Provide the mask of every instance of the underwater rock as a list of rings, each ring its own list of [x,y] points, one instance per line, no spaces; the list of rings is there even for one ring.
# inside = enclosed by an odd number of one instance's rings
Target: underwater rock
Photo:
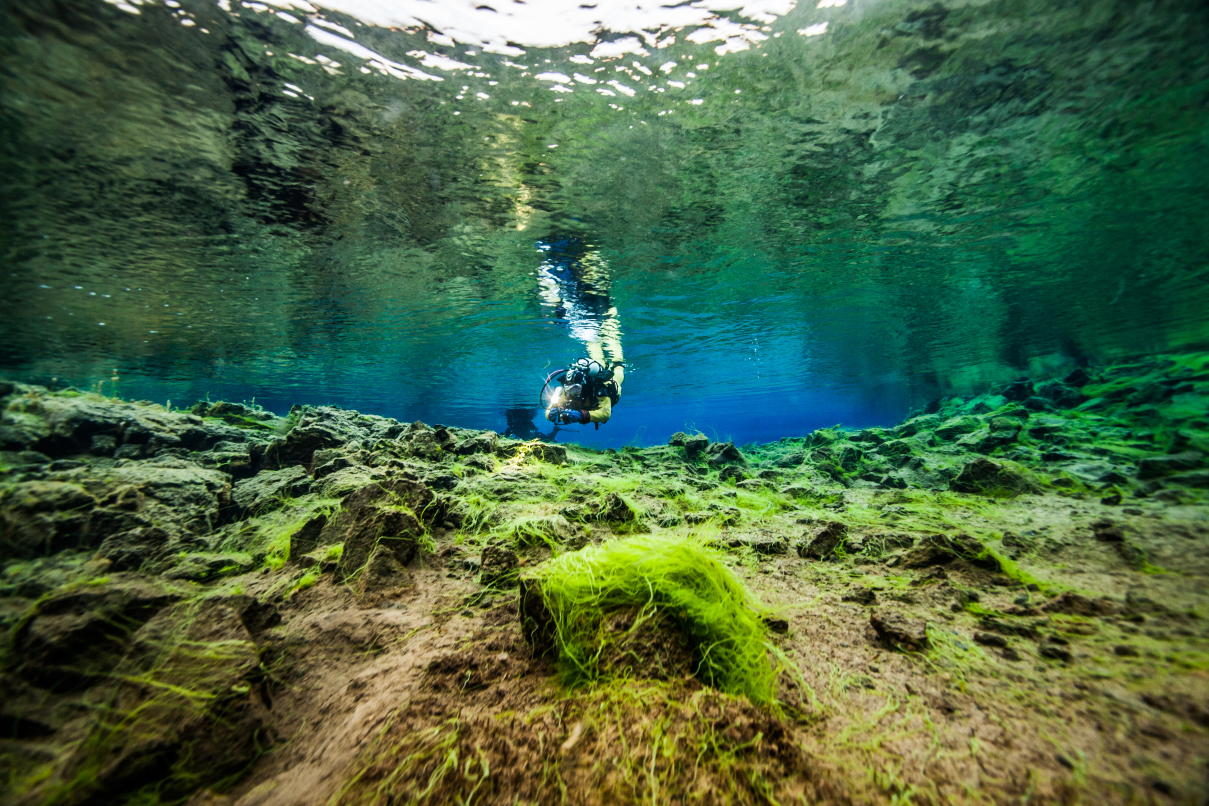
[[[876,603],[877,599],[876,593],[873,589],[864,587],[854,587],[841,597],[841,601],[854,603],[866,606],[872,605]]]
[[[1009,400],[1016,401],[1021,401],[1034,395],[1034,387],[1032,382],[1026,379],[1015,381],[1001,392],[1001,395]]]
[[[1020,404],[1027,409],[1034,412],[1051,412],[1056,410],[1054,405],[1048,400],[1042,397],[1033,396],[1025,399]]]
[[[319,542],[323,544],[344,543],[344,548],[338,568],[337,579],[342,580],[350,578],[364,566],[380,540],[394,553],[399,562],[405,565],[414,558],[423,529],[417,517],[417,512],[430,521],[444,514],[431,490],[418,481],[397,479],[364,486],[346,497],[343,502],[343,510],[327,521],[320,534]]]
[[[1209,489],[1209,471],[1194,471],[1196,472],[1182,473],[1164,478],[1165,483],[1178,485],[1202,489]]]
[[[1105,616],[1115,614],[1116,606],[1110,601],[1106,599],[1093,599],[1071,592],[1066,592],[1041,607],[1042,611],[1048,613],[1060,613],[1088,617]]]
[[[739,467],[733,465],[729,465],[722,468],[718,476],[719,482],[725,482],[729,481],[740,482],[748,478],[746,473]]]
[[[1073,408],[1083,403],[1087,398],[1079,389],[1063,381],[1050,381],[1037,385],[1036,390],[1036,396],[1049,401],[1055,406],[1061,408]]]
[[[604,678],[629,678],[653,680],[671,680],[689,678],[697,666],[690,643],[675,619],[665,611],[659,610],[652,615],[646,613],[643,607],[633,606],[613,610],[603,617],[601,627],[607,637],[598,661],[598,674]]]
[[[1125,538],[1123,527],[1109,520],[1098,520],[1092,524],[1093,534],[1096,540],[1103,542],[1114,543],[1121,543]]]
[[[374,547],[364,565],[355,578],[354,589],[359,597],[387,589],[404,587],[410,584],[410,575],[399,559],[395,551],[383,544]]]
[[[251,569],[255,563],[250,555],[238,553],[188,553],[181,557],[175,558],[160,574],[166,578],[175,580],[200,581],[216,578],[222,575],[243,573]]]
[[[402,431],[404,427],[395,420],[327,406],[296,406],[290,414],[298,419],[284,438],[276,439],[265,448],[259,460],[258,469],[278,469],[298,464],[308,469],[313,469],[315,451],[339,447],[355,443],[374,445],[381,441],[395,439]]]
[[[797,550],[798,555],[805,559],[823,560],[832,557],[838,547],[842,546],[848,534],[848,526],[840,521],[831,521],[822,528],[818,530],[808,539],[798,545]]]
[[[949,488],[955,492],[971,493],[991,496],[1014,495],[1039,491],[1039,487],[1021,473],[985,458],[978,458],[964,466],[958,476],[950,481]]]
[[[121,683],[104,714],[96,719],[87,737],[66,761],[61,775],[64,780],[81,782],[64,803],[97,804],[120,801],[123,795],[161,779],[160,797],[178,797],[237,772],[254,757],[264,708],[250,679],[260,670],[256,645],[236,610],[220,602],[204,602],[192,616],[180,615],[188,624],[177,643],[142,677]]]
[[[533,544],[540,541],[546,541],[565,546],[572,550],[582,547],[586,538],[585,530],[580,524],[571,522],[563,514],[554,514],[540,518],[527,520],[523,528],[517,530],[517,536],[522,545]]]
[[[769,556],[786,554],[788,550],[788,541],[771,535],[761,534],[751,534],[741,535],[731,534],[714,541],[712,545],[734,549],[747,549],[761,556]]]
[[[627,523],[636,520],[637,514],[618,493],[609,493],[595,505],[589,508],[586,515],[587,519],[603,521],[611,523]]]
[[[962,415],[945,421],[933,430],[934,435],[939,439],[948,440],[954,440],[966,434],[972,433],[982,428],[982,421],[977,417],[970,415]]]
[[[478,454],[493,454],[497,451],[499,444],[499,437],[497,433],[492,431],[485,431],[466,438],[456,445],[455,452],[460,455],[467,456]]]
[[[480,560],[480,582],[485,586],[493,587],[502,586],[510,586],[516,581],[516,577],[519,566],[519,559],[516,552],[503,546],[493,544],[485,547],[482,552]]]
[[[400,508],[390,508],[390,504],[381,507],[374,501],[359,502],[348,510],[339,514],[324,527],[321,537],[323,543],[343,543],[343,550],[337,570],[337,579],[342,581],[351,578],[365,566],[374,550],[380,545],[390,550],[401,564],[406,565],[415,557],[418,541],[424,529],[411,512]]]
[[[998,562],[987,554],[986,548],[976,539],[965,533],[955,535],[934,534],[923,538],[912,548],[902,556],[899,566],[904,569],[920,569],[949,563],[955,560],[965,560],[977,566],[998,571]]]
[[[1069,649],[1063,646],[1054,644],[1044,644],[1038,648],[1038,653],[1040,657],[1065,663],[1069,663],[1072,659],[1072,654]]]
[[[1144,458],[1138,462],[1137,479],[1142,480],[1160,478],[1180,471],[1195,470],[1204,466],[1206,461],[1206,454],[1193,450],[1169,455]]]
[[[308,519],[297,531],[290,535],[290,558],[300,557],[317,548],[321,543],[321,535],[328,521],[328,514],[320,513]]]
[[[248,513],[257,513],[281,504],[283,499],[296,497],[304,494],[311,488],[311,479],[302,467],[295,465],[275,471],[263,471],[248,479],[236,483],[232,492],[233,501]]]
[[[353,465],[346,468],[335,471],[320,479],[315,479],[310,491],[326,498],[343,498],[369,485],[386,482],[388,476],[384,470],[357,465]]]
[[[355,466],[357,464],[346,453],[338,449],[320,449],[315,452],[312,460],[314,468],[312,478],[317,481],[339,471]]]
[[[815,430],[807,437],[806,442],[807,446],[814,448],[827,446],[842,437],[841,432],[836,428],[825,428]]]
[[[0,491],[0,543],[5,557],[24,558],[54,554],[64,550],[79,547],[84,544],[88,525],[88,511],[98,503],[97,499],[78,484],[56,481],[29,481]]]
[[[694,460],[703,455],[710,448],[710,442],[708,438],[701,434],[689,436],[685,441],[683,446],[688,459]]]
[[[932,431],[945,419],[935,413],[913,417],[888,430],[899,438],[912,436],[918,433]]]
[[[979,632],[973,634],[973,641],[981,645],[999,648],[1004,648],[1008,646],[1008,640],[1001,635],[993,633]]]
[[[432,430],[416,430],[410,432],[406,438],[405,455],[423,460],[432,461],[439,459],[444,449]]]
[[[738,463],[745,463],[746,461],[741,452],[732,442],[710,443],[705,451],[711,465],[718,466],[733,462]]]
[[[1143,571],[1149,566],[1147,550],[1130,541],[1126,540],[1113,545],[1118,554],[1129,566],[1138,571]]]
[[[849,439],[851,442],[866,443],[873,445],[879,445],[890,438],[883,429],[875,428],[871,428],[849,434]]]
[[[870,616],[870,624],[875,631],[879,641],[888,648],[912,652],[920,652],[926,650],[929,646],[926,623],[921,620],[910,619],[897,613],[886,611],[873,611]]]
[[[8,658],[11,671],[20,678],[37,687],[71,691],[86,687],[100,680],[115,667],[125,652],[130,635],[160,610],[180,599],[182,594],[171,588],[139,579],[122,577],[94,586],[60,591],[38,602],[11,637],[13,651]]]
[[[98,549],[96,557],[110,561],[110,569],[115,572],[137,570],[166,546],[171,538],[170,534],[160,527],[137,527],[128,531],[110,535],[103,541]]]

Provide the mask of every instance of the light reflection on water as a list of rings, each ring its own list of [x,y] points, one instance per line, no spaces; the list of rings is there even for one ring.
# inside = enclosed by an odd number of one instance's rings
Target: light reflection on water
[[[831,424],[889,423],[938,394],[979,391],[1022,374],[1052,375],[1080,362],[1207,343],[1206,229],[1209,66],[1197,57],[1209,11],[1190,1],[1114,20],[1103,2],[1086,13],[1040,4],[1023,18],[996,4],[950,10],[906,0],[785,10],[743,51],[663,31],[653,44],[622,25],[640,52],[597,53],[625,36],[521,54],[492,52],[478,33],[444,46],[437,31],[385,31],[328,10],[300,25],[236,3],[237,18],[202,0],[175,11],[148,2],[134,15],[87,2],[69,12],[91,41],[58,36],[45,22],[64,11],[32,2],[6,11],[0,119],[9,144],[0,156],[6,287],[1,303],[0,368],[6,376],[87,386],[119,369],[122,395],[185,403],[201,397],[251,399],[284,413],[293,403],[330,403],[406,419],[504,429],[507,409],[533,408],[542,379],[615,331],[628,366],[622,401],[608,426],[559,436],[605,444],[660,440],[690,425],[748,442]],[[604,306],[559,277],[535,242],[576,238],[589,245]],[[362,42],[386,68],[428,71],[444,81],[405,80],[324,44],[324,35]]]

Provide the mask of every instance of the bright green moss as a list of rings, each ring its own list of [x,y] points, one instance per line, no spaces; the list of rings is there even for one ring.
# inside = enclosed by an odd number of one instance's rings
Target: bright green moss
[[[661,612],[670,613],[693,645],[698,665],[696,672],[701,681],[732,694],[743,694],[756,703],[770,703],[774,697],[776,671],[769,659],[767,635],[754,597],[722,562],[720,554],[696,542],[651,535],[645,535],[610,542],[553,559],[539,568],[536,575],[545,605],[552,618],[563,678],[571,683],[590,682],[599,678],[597,663],[608,638],[602,629],[602,615],[614,608],[641,606],[640,622]]]

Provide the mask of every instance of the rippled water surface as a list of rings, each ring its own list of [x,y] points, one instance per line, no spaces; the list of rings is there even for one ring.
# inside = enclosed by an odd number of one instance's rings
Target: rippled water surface
[[[205,397],[256,401],[281,412],[294,403],[333,403],[387,416],[498,429],[529,419],[545,374],[592,350],[627,361],[623,399],[606,427],[557,435],[603,445],[656,442],[689,425],[741,441],[770,439],[837,422],[859,425],[893,421],[937,395],[980,390],[1025,374],[1051,376],[1079,363],[1209,343],[1209,9],[1200,1],[1150,3],[867,0],[666,5],[549,3],[386,3],[118,2],[9,2],[0,28],[0,235],[4,258],[0,369],[6,376],[181,403]]]

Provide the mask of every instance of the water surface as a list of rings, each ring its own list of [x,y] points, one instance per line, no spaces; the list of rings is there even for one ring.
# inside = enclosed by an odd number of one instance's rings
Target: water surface
[[[102,387],[123,396],[188,403],[200,397],[251,400],[283,413],[293,403],[331,403],[395,417],[502,430],[535,403],[542,378],[613,333],[629,367],[621,404],[606,427],[557,435],[607,446],[657,442],[688,426],[740,441],[773,439],[834,423],[887,424],[938,395],[975,392],[1022,375],[1049,376],[1079,364],[1209,342],[1209,240],[1204,223],[1209,203],[1209,11],[1202,2],[789,2],[740,7],[537,4],[528,18],[514,5],[294,3],[37,1],[5,6],[0,48],[0,230],[5,264],[0,371],[27,381]],[[557,277],[539,243],[576,238],[582,247]]]

